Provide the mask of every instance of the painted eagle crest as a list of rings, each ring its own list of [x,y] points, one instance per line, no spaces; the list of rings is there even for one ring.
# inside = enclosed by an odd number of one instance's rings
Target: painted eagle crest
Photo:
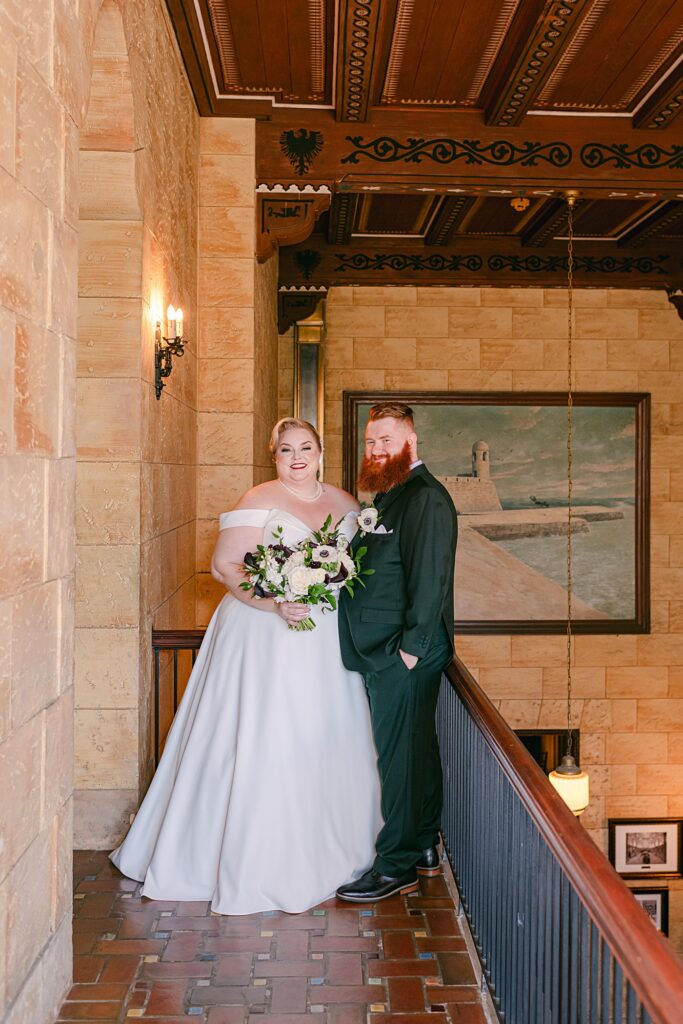
[[[323,138],[322,133],[315,130],[307,131],[304,127],[297,130],[287,130],[282,133],[280,139],[280,148],[287,157],[299,176],[303,176],[309,169],[313,161],[323,148]]]

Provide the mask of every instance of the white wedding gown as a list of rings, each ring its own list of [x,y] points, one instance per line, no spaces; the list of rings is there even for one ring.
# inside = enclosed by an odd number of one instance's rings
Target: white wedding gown
[[[123,874],[144,883],[142,894],[153,899],[211,901],[213,911],[224,914],[245,914],[276,909],[299,913],[329,898],[338,886],[368,869],[373,862],[375,838],[381,826],[380,792],[367,698],[362,677],[343,668],[335,613],[311,609],[317,628],[310,632],[290,631],[280,616],[261,612],[227,594],[214,613],[166,742],[160,764],[126,838],[110,857]],[[264,527],[264,544],[272,542],[271,530],[282,524],[285,543],[300,542],[311,530],[293,515],[275,510],[242,510],[221,515],[220,527]],[[353,512],[340,525],[349,537],[356,530]]]

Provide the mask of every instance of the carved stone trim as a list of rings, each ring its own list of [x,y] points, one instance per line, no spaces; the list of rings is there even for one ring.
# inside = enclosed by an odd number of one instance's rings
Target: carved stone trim
[[[578,24],[581,15],[590,5],[591,0],[548,0],[532,31],[522,39],[521,47],[512,55],[506,54],[503,47],[485,87],[485,124],[509,127],[520,123],[529,107],[539,93]],[[509,70],[503,74],[497,74],[497,66],[507,60]]]
[[[447,245],[450,241],[453,233],[474,204],[475,198],[468,196],[451,196],[445,198],[425,237],[425,243],[430,246],[436,246]]]
[[[257,189],[257,228],[256,251],[258,262],[265,262],[279,245],[292,245],[306,240],[312,232],[318,218],[323,211],[329,208],[331,195],[328,191],[316,193],[302,193],[292,195],[281,192],[264,192]]]
[[[332,203],[329,221],[328,242],[336,245],[347,244],[351,236],[354,221],[358,204],[359,197],[357,193],[347,193],[336,193]]]
[[[378,28],[381,4],[381,0],[342,0],[339,15],[339,30],[336,115],[338,121],[359,122],[366,120],[371,97],[374,57],[378,40]]]

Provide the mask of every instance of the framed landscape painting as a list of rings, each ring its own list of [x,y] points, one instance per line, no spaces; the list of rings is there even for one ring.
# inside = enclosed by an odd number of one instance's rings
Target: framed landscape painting
[[[433,392],[344,392],[344,486],[364,501],[373,496],[358,494],[356,484],[369,408],[376,402],[394,400],[408,403],[414,409],[420,457],[448,490],[458,511],[459,532],[455,578],[456,633],[565,633],[567,614],[567,393]],[[572,626],[576,633],[632,633],[649,631],[649,395],[643,393],[573,393]]]

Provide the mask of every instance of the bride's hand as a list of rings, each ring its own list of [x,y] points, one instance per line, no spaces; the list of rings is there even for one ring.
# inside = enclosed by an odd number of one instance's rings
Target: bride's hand
[[[275,603],[275,611],[289,626],[297,623],[309,616],[310,612],[309,605],[291,602]]]

